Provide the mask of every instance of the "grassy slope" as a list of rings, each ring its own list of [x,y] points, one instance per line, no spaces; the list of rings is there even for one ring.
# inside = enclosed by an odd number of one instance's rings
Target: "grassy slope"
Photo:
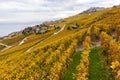
[[[81,56],[81,51],[77,52],[73,55],[72,61],[69,66],[64,75],[63,75],[61,80],[74,80],[73,77],[72,73],[76,73],[77,71],[76,72],[76,67],[80,62],[81,57],[80,54]]]
[[[89,70],[89,80],[106,80],[106,76],[105,71],[106,71],[104,67],[104,65],[101,61],[99,54],[99,50],[101,49],[98,48],[95,48],[91,49],[91,51],[89,57],[89,63],[90,61]]]

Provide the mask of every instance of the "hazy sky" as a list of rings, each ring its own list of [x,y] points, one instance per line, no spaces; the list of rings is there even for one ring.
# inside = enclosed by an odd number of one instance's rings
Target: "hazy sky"
[[[104,7],[110,7],[114,5],[118,5],[120,4],[120,0],[0,0],[0,36],[3,36],[11,32],[20,30],[30,25],[39,24],[44,21],[51,20],[53,20],[67,17],[81,12],[82,11],[87,9],[91,7],[97,7],[95,6]]]

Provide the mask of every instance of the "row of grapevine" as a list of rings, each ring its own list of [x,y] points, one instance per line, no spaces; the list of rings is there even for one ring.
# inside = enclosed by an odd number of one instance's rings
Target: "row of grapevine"
[[[60,77],[61,75],[65,70],[68,64],[69,63],[67,63],[74,52],[75,49],[77,45],[77,40],[74,40],[69,47],[61,56],[58,61],[55,62],[53,66],[53,67],[50,68],[50,75],[47,77],[51,80],[60,80]]]
[[[107,32],[102,32],[100,38],[101,36],[101,41],[100,39],[101,43],[101,48],[102,52],[105,57],[106,65],[110,66],[109,67],[110,72],[112,68],[112,73],[110,74],[114,77],[111,77],[116,80],[119,80],[120,78],[120,59],[119,61],[120,55],[120,47],[119,42],[116,42],[116,41],[112,39],[113,38],[106,33]]]
[[[88,35],[83,43],[84,49],[81,56],[82,58],[79,65],[76,67],[77,71],[77,74],[73,74],[74,78],[77,80],[88,80],[88,76],[87,78],[88,74],[88,71],[89,59],[88,60],[90,49],[90,38]]]

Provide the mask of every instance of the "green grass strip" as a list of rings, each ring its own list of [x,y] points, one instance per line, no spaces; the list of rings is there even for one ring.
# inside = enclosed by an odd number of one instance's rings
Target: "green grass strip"
[[[89,79],[90,80],[106,80],[106,72],[104,71],[106,71],[104,67],[104,64],[101,60],[99,53],[100,49],[98,48],[95,48],[91,49],[91,51],[89,55],[89,63],[90,61],[89,66],[89,70],[88,68],[89,72],[89,77],[88,75]]]
[[[69,65],[69,66],[65,72],[65,75],[64,73],[61,80],[74,80],[73,77],[72,73],[77,73],[76,68],[76,66],[80,63],[81,55],[81,51],[77,52],[73,55],[72,61]]]

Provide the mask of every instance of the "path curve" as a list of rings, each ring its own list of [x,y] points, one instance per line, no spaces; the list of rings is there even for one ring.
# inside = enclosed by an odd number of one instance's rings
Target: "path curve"
[[[24,38],[19,44],[20,45],[22,45],[27,39],[28,38]]]
[[[0,51],[0,52],[5,51],[5,50],[10,48],[13,47],[2,43],[0,43],[0,45],[7,47]]]

